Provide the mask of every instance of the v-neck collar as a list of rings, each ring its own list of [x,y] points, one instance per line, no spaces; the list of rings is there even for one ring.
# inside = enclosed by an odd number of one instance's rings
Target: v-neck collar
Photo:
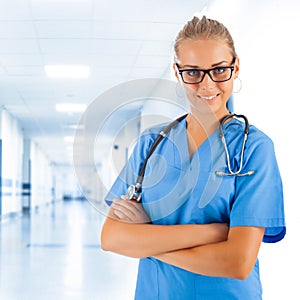
[[[219,128],[218,128],[206,138],[206,139],[196,150],[190,158],[189,153],[187,135],[187,123],[185,118],[171,132],[171,138],[173,145],[177,150],[174,149],[174,158],[173,164],[176,168],[183,169],[187,170],[193,166],[200,164],[200,158],[202,159],[206,157],[212,150],[215,156],[215,149],[219,149],[221,147],[221,140],[219,136]],[[230,126],[234,120],[230,120],[230,121],[223,125],[223,130],[227,133]]]
[[[218,133],[219,132],[219,128],[218,128],[209,135],[197,148],[191,156],[190,155],[188,145],[187,125],[186,119],[184,120],[185,124],[184,122],[185,133],[184,131],[185,139],[185,143],[184,141],[185,148],[184,150],[186,154],[186,158],[187,157],[190,164],[190,166],[195,159],[199,160],[198,159],[200,158],[198,158],[201,153],[206,150],[208,146],[210,146],[212,139],[214,139]]]

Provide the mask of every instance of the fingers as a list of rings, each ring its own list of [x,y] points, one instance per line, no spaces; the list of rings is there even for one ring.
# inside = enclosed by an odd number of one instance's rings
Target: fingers
[[[138,203],[134,201],[123,200],[119,199],[115,199],[112,204],[111,207],[113,210],[114,215],[117,216],[119,220],[131,222],[136,223],[147,223],[151,221],[149,217],[145,211],[141,203]],[[124,197],[121,198],[124,199]]]
[[[126,203],[124,203],[128,201],[124,201],[116,199],[112,204],[111,206],[114,208],[114,212],[120,219],[125,220],[131,220],[133,219],[135,215],[134,208],[131,207],[130,204]]]
[[[114,213],[118,218],[119,219],[121,220],[130,222],[131,221],[129,217],[121,211],[120,211],[116,209],[115,208]]]
[[[113,203],[120,207],[121,207],[129,211],[131,213],[129,214],[135,215],[141,212],[141,208],[142,210],[143,208],[141,204],[134,201],[132,201],[116,199]],[[123,196],[122,199],[124,199]]]
[[[125,217],[125,215],[121,212],[117,211],[113,206],[114,205],[111,205],[108,213],[108,217],[115,220],[120,220],[129,221],[127,217]]]

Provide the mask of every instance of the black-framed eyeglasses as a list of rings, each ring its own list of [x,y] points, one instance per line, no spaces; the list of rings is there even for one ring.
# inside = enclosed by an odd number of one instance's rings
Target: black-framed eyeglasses
[[[205,70],[193,68],[185,69],[180,69],[178,64],[176,63],[177,68],[180,75],[184,83],[189,84],[197,84],[202,82],[206,74],[208,74],[211,80],[215,82],[224,82],[230,80],[232,76],[232,74],[234,70],[234,66],[220,66]],[[235,62],[235,58],[234,58],[232,63],[234,64]]]

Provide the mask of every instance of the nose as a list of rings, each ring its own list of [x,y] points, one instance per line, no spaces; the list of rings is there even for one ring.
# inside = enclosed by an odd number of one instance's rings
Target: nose
[[[215,87],[215,83],[210,77],[208,73],[204,74],[204,75],[203,79],[201,83],[199,83],[199,89],[202,90],[209,90]]]

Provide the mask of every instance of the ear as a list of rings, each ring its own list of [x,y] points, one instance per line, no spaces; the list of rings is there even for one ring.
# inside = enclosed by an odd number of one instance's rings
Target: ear
[[[237,77],[238,77],[240,68],[240,61],[239,57],[236,57],[235,64],[235,68],[233,76],[235,80]]]
[[[177,68],[176,63],[173,63],[173,68],[175,76],[180,83],[180,77],[178,73],[178,69]]]

